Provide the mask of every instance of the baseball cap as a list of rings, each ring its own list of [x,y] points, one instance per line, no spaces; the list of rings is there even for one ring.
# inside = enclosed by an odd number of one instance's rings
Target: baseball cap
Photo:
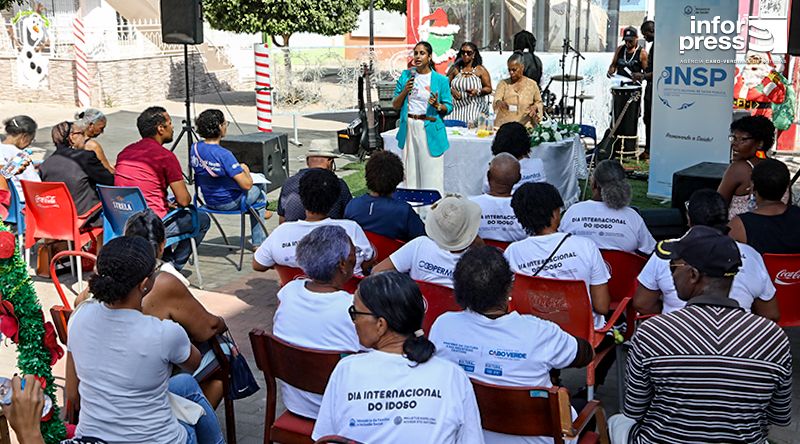
[[[638,38],[638,33],[635,27],[628,27],[624,29],[623,34],[623,40],[629,41]]]
[[[426,233],[441,249],[449,251],[457,251],[465,249],[474,241],[481,223],[481,208],[473,202],[461,196],[447,196],[432,205],[431,209],[425,220]]]
[[[727,277],[734,276],[742,265],[740,253],[735,241],[718,230],[707,226],[693,226],[682,238],[662,241],[657,244],[656,253],[659,258],[670,260],[681,259],[704,274],[713,277]]]

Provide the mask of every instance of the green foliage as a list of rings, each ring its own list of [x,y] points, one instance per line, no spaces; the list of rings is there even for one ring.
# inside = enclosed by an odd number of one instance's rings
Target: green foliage
[[[20,5],[29,3],[25,0],[0,0],[0,9],[4,9],[9,8],[14,5]]]
[[[369,6],[369,0],[202,0],[206,19],[216,29],[240,33],[264,33],[273,37],[278,36],[282,37],[281,45],[285,45],[292,34],[299,32],[305,32],[333,36],[345,34],[355,29],[359,13]],[[405,12],[406,0],[375,0],[375,8]]]
[[[16,315],[19,321],[19,342],[17,346],[18,358],[18,367],[23,374],[30,374],[44,377],[46,381],[45,394],[53,400],[53,414],[50,420],[41,424],[41,429],[44,439],[47,444],[59,443],[64,438],[66,433],[64,425],[59,418],[59,409],[55,402],[55,384],[50,365],[50,353],[43,344],[44,330],[42,310],[35,292],[25,264],[20,255],[21,246],[17,245],[15,253],[10,259],[0,259],[0,291],[4,299],[12,303]],[[0,231],[8,231],[7,227],[0,222]]]

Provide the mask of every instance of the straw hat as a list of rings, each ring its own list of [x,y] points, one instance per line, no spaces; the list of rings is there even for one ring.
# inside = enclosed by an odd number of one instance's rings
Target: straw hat
[[[465,249],[474,241],[481,223],[481,208],[473,202],[461,196],[447,196],[433,205],[425,221],[426,234],[441,248],[448,251],[457,251]]]
[[[311,140],[308,152],[306,154],[306,158],[311,157],[318,157],[339,158],[342,156],[337,151],[331,144],[330,140],[326,139],[315,139]]]

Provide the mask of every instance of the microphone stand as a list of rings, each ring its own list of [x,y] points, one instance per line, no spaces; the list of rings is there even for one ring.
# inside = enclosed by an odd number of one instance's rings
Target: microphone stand
[[[577,109],[577,80],[579,73],[579,63],[580,59],[586,60],[585,58],[578,49],[571,46],[568,39],[566,39],[567,50],[572,50],[575,54],[575,78],[576,82],[575,89],[573,96],[573,116],[572,123],[575,124],[575,116]]]

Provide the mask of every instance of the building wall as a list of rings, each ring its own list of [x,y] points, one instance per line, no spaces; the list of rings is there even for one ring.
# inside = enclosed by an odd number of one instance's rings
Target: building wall
[[[99,61],[88,62],[91,81],[92,106],[103,107],[159,102],[165,99],[179,99],[185,97],[184,62],[182,55],[163,55],[134,59]],[[13,97],[22,102],[36,102],[74,104],[76,100],[75,86],[74,60],[51,59],[49,65],[49,77],[40,89],[32,89],[18,86],[16,82],[16,59],[8,57],[0,57],[0,87],[4,92],[6,97]],[[239,85],[238,74],[235,68],[207,73],[198,55],[190,55],[189,81],[193,82],[192,91],[194,95],[201,95],[215,92],[217,87],[221,91],[228,91],[246,87],[248,85]]]

